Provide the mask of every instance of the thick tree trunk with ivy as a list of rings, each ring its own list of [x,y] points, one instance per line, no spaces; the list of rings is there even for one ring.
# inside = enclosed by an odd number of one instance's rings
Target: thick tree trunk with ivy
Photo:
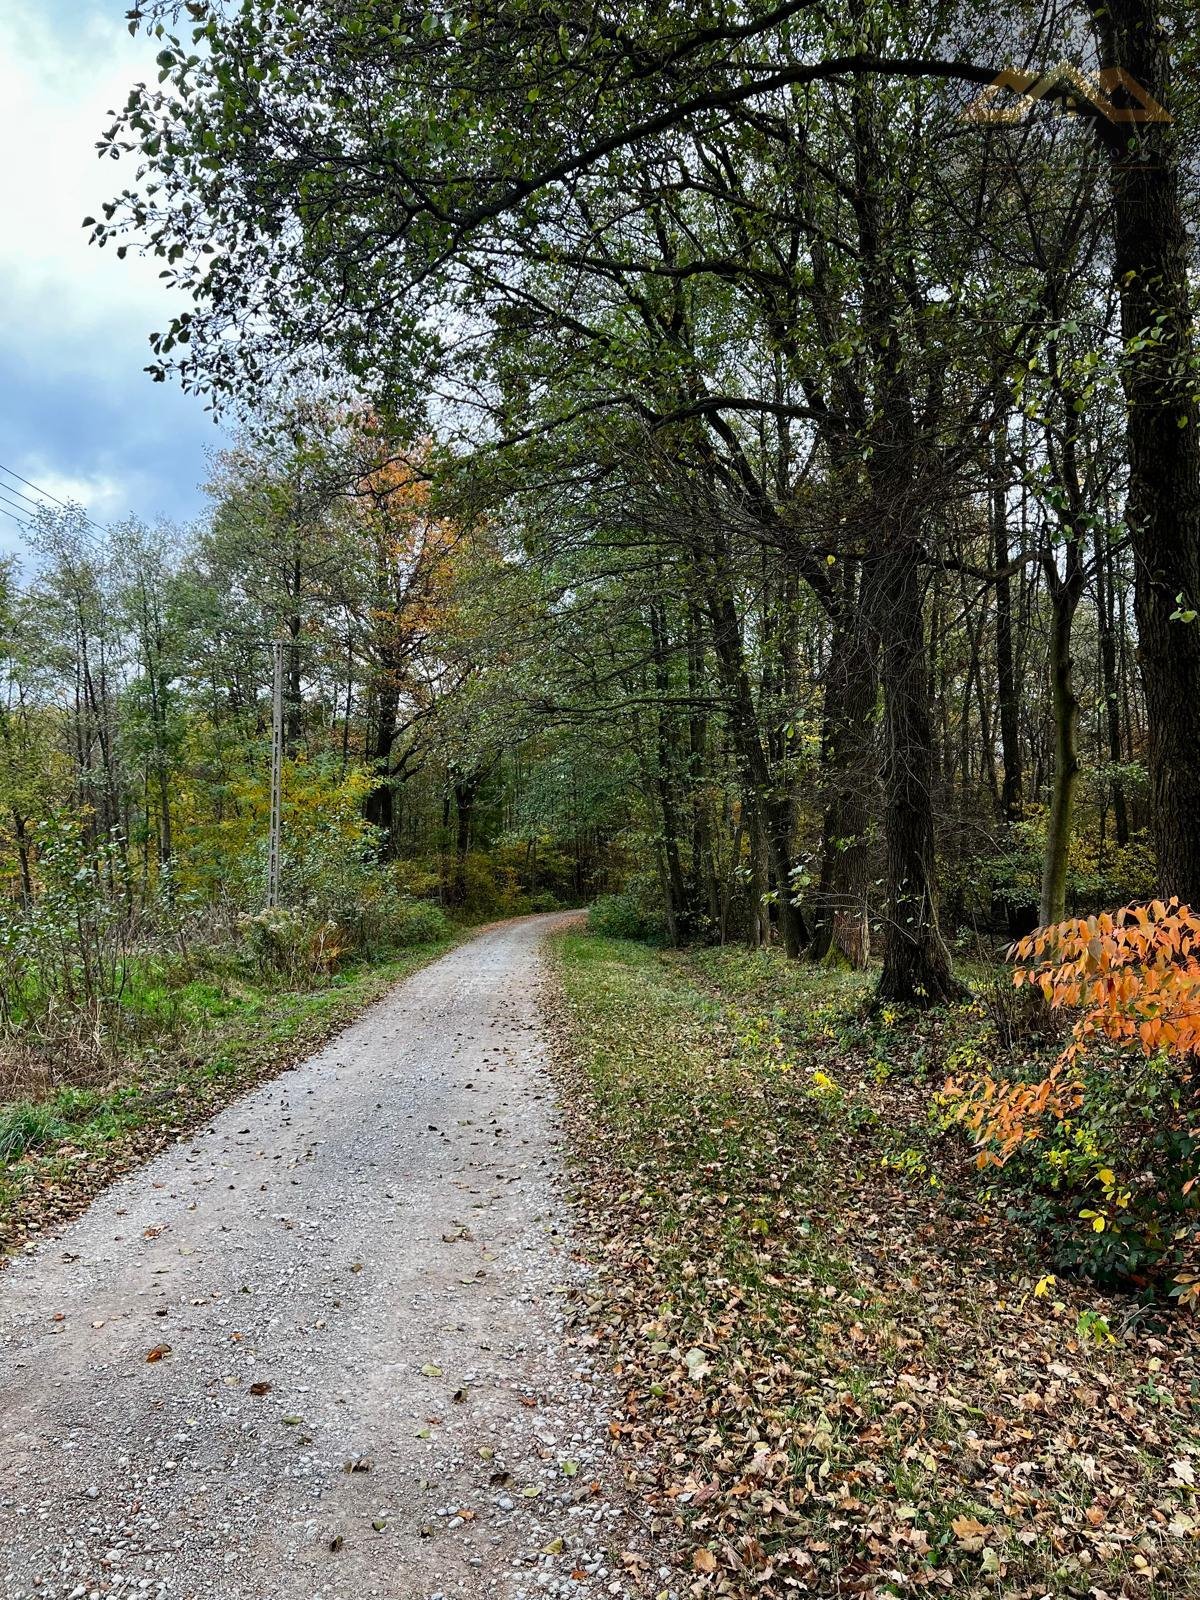
[[[1142,122],[1102,130],[1110,146],[1114,225],[1114,273],[1121,304],[1129,466],[1126,518],[1136,557],[1135,609],[1149,732],[1149,764],[1160,889],[1191,903],[1200,904],[1200,617],[1200,442],[1200,411],[1195,394],[1198,344],[1191,312],[1189,274],[1195,256],[1180,197],[1184,178],[1182,135],[1171,122]],[[1169,41],[1154,0],[1111,0],[1098,14],[1105,64],[1122,67],[1170,114],[1174,106]]]
[[[940,927],[934,822],[935,768],[930,699],[931,674],[925,631],[923,526],[931,511],[928,495],[931,471],[918,418],[912,351],[903,334],[908,310],[900,280],[908,269],[896,257],[895,236],[903,221],[902,201],[890,201],[878,99],[873,88],[856,80],[853,98],[855,208],[863,292],[863,322],[873,370],[867,474],[870,490],[864,510],[863,611],[876,642],[883,699],[882,780],[886,858],[886,939],[878,998],[927,1007],[962,995]]]
[[[397,715],[394,700],[386,695],[375,706],[373,720],[365,741],[364,760],[375,777],[364,799],[363,806],[366,821],[381,831],[383,854],[394,854],[394,789],[390,768],[392,748],[397,732]]]
[[[881,678],[884,694],[883,748],[881,765],[886,851],[886,916],[884,960],[878,990],[880,999],[925,1007],[960,997],[963,990],[953,975],[949,953],[940,929],[933,807],[933,760],[929,698],[929,677],[922,602],[922,583],[915,540],[904,527],[893,525],[885,531],[882,550],[868,563],[871,613],[879,640]]]

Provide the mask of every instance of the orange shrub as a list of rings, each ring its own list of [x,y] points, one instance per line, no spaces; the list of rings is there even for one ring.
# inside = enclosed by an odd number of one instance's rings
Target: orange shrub
[[[951,1119],[967,1129],[978,1147],[979,1166],[1021,1168],[1006,1176],[1054,1233],[1054,1219],[1086,1200],[1087,1208],[1075,1212],[1097,1235],[1092,1261],[1103,1272],[1142,1272],[1169,1257],[1175,1264],[1176,1294],[1185,1302],[1200,1299],[1195,1273],[1177,1270],[1191,1265],[1196,1246],[1193,1188],[1200,1176],[1200,1146],[1194,1069],[1200,1044],[1200,916],[1178,901],[1157,901],[1038,930],[1012,947],[1015,985],[1035,987],[1052,1009],[1076,1013],[1068,1043],[1045,1074],[1031,1082],[985,1070],[946,1083],[939,1100]],[[1087,1253],[1073,1247],[1076,1261]]]
[[[1026,965],[1016,967],[1013,984],[1038,986],[1051,1008],[1080,1010],[1069,1043],[1045,1077],[1036,1083],[1002,1082],[986,1071],[965,1082],[949,1079],[943,1095],[959,1104],[958,1119],[973,1132],[981,1148],[980,1165],[1002,1164],[1020,1144],[1037,1137],[1043,1116],[1064,1116],[1079,1104],[1083,1089],[1074,1068],[1100,1037],[1122,1046],[1138,1046],[1147,1056],[1159,1051],[1180,1062],[1188,1073],[1200,1042],[1200,916],[1173,898],[1042,928],[1016,943],[1010,952]]]

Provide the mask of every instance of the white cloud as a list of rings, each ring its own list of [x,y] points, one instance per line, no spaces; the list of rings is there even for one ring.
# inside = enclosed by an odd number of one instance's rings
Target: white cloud
[[[127,483],[124,478],[110,473],[96,472],[69,474],[58,471],[50,461],[33,458],[29,477],[49,500],[78,504],[86,508],[93,519],[103,522],[128,514]]]
[[[154,61],[150,40],[130,36],[115,3],[100,10],[62,0],[6,0],[0,11],[0,138],[8,155],[0,182],[0,270],[10,330],[17,329],[27,346],[48,335],[60,341],[67,333],[94,345],[83,357],[103,363],[114,326],[144,336],[167,320],[171,303],[154,261],[132,258],[119,262],[112,247],[101,251],[89,245],[82,222],[131,177],[127,164],[99,158],[95,148],[113,109],[123,104],[133,83],[145,78]]]
[[[206,476],[204,448],[221,442],[199,400],[182,395],[175,385],[155,386],[143,370],[151,357],[148,334],[165,326],[179,306],[159,279],[160,263],[89,246],[82,221],[133,179],[134,163],[103,160],[94,147],[134,83],[156,75],[154,40],[128,34],[123,0],[0,0],[0,134],[5,152],[0,185],[0,461],[62,499],[78,499],[100,523],[129,515],[189,517],[201,508],[197,486]],[[7,516],[0,523],[0,549],[17,534]]]

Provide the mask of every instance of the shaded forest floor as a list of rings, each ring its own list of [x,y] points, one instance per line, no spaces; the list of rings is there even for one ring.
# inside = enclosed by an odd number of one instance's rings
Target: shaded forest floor
[[[910,1594],[926,1589],[968,1596],[1178,1596],[1200,1594],[1200,1514],[1196,1502],[1200,1346],[1190,1321],[1087,1284],[1049,1278],[1037,1241],[989,1200],[962,1140],[932,1128],[926,1109],[951,1054],[982,1029],[979,1006],[942,1018],[864,1017],[864,979],[738,951],[675,954],[581,932],[560,940],[559,1066],[599,1278],[589,1309],[594,1338],[608,1351],[627,1395],[619,1432],[626,1461],[697,1594]]]
[[[277,976],[213,968],[181,984],[156,981],[153,971],[141,974],[130,987],[129,1004],[144,1022],[138,1042],[102,1062],[50,1062],[35,1056],[9,1063],[0,1090],[0,1265],[44,1229],[74,1217],[103,1187],[260,1083],[299,1061],[342,1029],[401,979],[457,942],[451,937],[398,951],[385,960],[348,967],[297,989]]]

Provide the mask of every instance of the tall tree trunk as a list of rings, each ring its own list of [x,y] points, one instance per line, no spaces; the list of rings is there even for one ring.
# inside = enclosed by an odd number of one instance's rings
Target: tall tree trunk
[[[1181,203],[1183,165],[1182,134],[1170,122],[1146,122],[1102,130],[1110,146],[1114,223],[1114,275],[1121,305],[1129,467],[1126,518],[1136,559],[1135,611],[1149,734],[1149,765],[1160,889],[1200,905],[1200,623],[1172,618],[1200,608],[1200,414],[1194,380],[1197,340],[1190,307],[1189,268],[1193,254]],[[1103,9],[1087,8],[1098,19],[1105,65],[1121,67],[1169,113],[1173,106],[1169,41],[1156,0],[1109,0]]]
[[[925,1007],[959,997],[964,991],[953,975],[939,920],[933,804],[933,762],[930,720],[928,655],[926,650],[918,550],[904,528],[893,526],[884,530],[882,548],[869,565],[872,595],[869,610],[880,641],[880,670],[884,693],[884,734],[881,772],[884,795],[887,871],[887,933],[878,998]]]
[[[287,618],[287,630],[289,637],[286,652],[285,743],[288,757],[293,759],[299,752],[303,731],[303,710],[301,681],[300,637],[303,622],[297,614]]]
[[[1078,745],[1079,705],[1073,683],[1072,627],[1080,593],[1075,583],[1057,580],[1052,585],[1053,614],[1051,648],[1052,701],[1054,728],[1054,764],[1039,906],[1039,922],[1043,927],[1063,920],[1066,914],[1066,881],[1073,822],[1074,805],[1080,767]]]
[[[888,191],[879,131],[880,108],[870,83],[857,77],[852,92],[856,187],[854,199],[863,289],[863,323],[874,370],[868,471],[871,485],[864,532],[870,539],[870,556],[864,567],[864,611],[877,640],[884,705],[882,777],[887,865],[887,935],[878,997],[927,1007],[961,995],[939,925],[934,824],[934,760],[930,711],[930,667],[925,632],[919,524],[930,511],[921,494],[927,471],[917,420],[909,355],[901,333],[906,313],[891,242],[895,216],[888,216],[883,197]]]
[[[456,776],[453,786],[456,814],[455,857],[452,885],[452,902],[460,907],[465,903],[467,895],[466,871],[474,816],[482,776],[474,774]]]
[[[1007,570],[1010,557],[1007,515],[1007,432],[1002,428],[997,430],[994,448],[991,511],[993,559],[997,577],[995,589],[995,643],[998,708],[1003,774],[1001,793],[1001,811],[1006,821],[1015,822],[1021,815],[1023,779],[1016,680],[1014,669],[1011,581]]]
[[[680,815],[677,797],[674,731],[667,702],[670,690],[669,649],[665,617],[661,607],[652,604],[648,613],[653,649],[654,678],[657,702],[656,717],[656,754],[654,786],[660,812],[667,892],[670,900],[669,923],[673,930],[672,943],[686,942],[693,934],[695,921],[682,859]]]
[[[398,716],[398,694],[384,673],[373,709],[374,713],[366,741],[365,756],[367,766],[375,777],[364,798],[363,809],[366,821],[381,831],[383,853],[389,858],[394,856],[395,792],[391,764],[392,751],[397,732]]]
[[[819,884],[811,954],[816,959],[835,959],[855,969],[865,968],[871,956],[868,907],[870,802],[877,772],[873,747],[878,695],[878,668],[873,631],[858,626],[851,594],[846,617],[835,626],[826,670],[822,763],[828,775],[828,790],[822,820]]]
[[[789,959],[798,959],[805,942],[805,922],[794,897],[793,872],[792,803],[785,783],[773,772],[764,745],[744,653],[740,622],[729,583],[730,561],[723,539],[716,535],[713,548],[706,552],[705,576],[715,658],[727,701],[730,730],[742,777],[743,790],[751,792],[764,835],[769,861],[776,883],[780,938]]]
[[[1108,760],[1114,768],[1119,767],[1123,758],[1120,719],[1120,706],[1113,594],[1113,567],[1111,547],[1107,535],[1097,526],[1095,534],[1094,561],[1104,726],[1107,737]],[[1116,842],[1119,847],[1126,845],[1129,839],[1129,822],[1124,783],[1115,771],[1110,780],[1114,811],[1114,827]]]
[[[765,898],[768,886],[766,839],[757,805],[752,795],[743,802],[743,809],[749,813],[750,825],[750,870],[749,887],[750,909],[749,942],[755,950],[768,944],[770,937],[770,920]]]
[[[34,899],[30,844],[28,830],[28,818],[14,808],[11,813],[14,827],[14,836],[17,843],[20,873],[20,902],[23,909],[28,910],[32,907]]]
[[[691,927],[688,890],[684,873],[680,848],[679,821],[674,804],[670,785],[662,770],[660,754],[660,766],[654,777],[654,789],[659,804],[662,830],[662,847],[664,866],[664,884],[668,900],[668,921],[673,945],[680,944],[690,937]]]
[[[691,813],[691,849],[689,879],[689,901],[695,913],[706,912],[710,926],[718,926],[721,919],[721,896],[713,849],[706,778],[708,754],[708,721],[703,709],[704,685],[704,648],[699,609],[693,602],[688,609],[687,634],[687,676],[689,697],[687,795]]]

